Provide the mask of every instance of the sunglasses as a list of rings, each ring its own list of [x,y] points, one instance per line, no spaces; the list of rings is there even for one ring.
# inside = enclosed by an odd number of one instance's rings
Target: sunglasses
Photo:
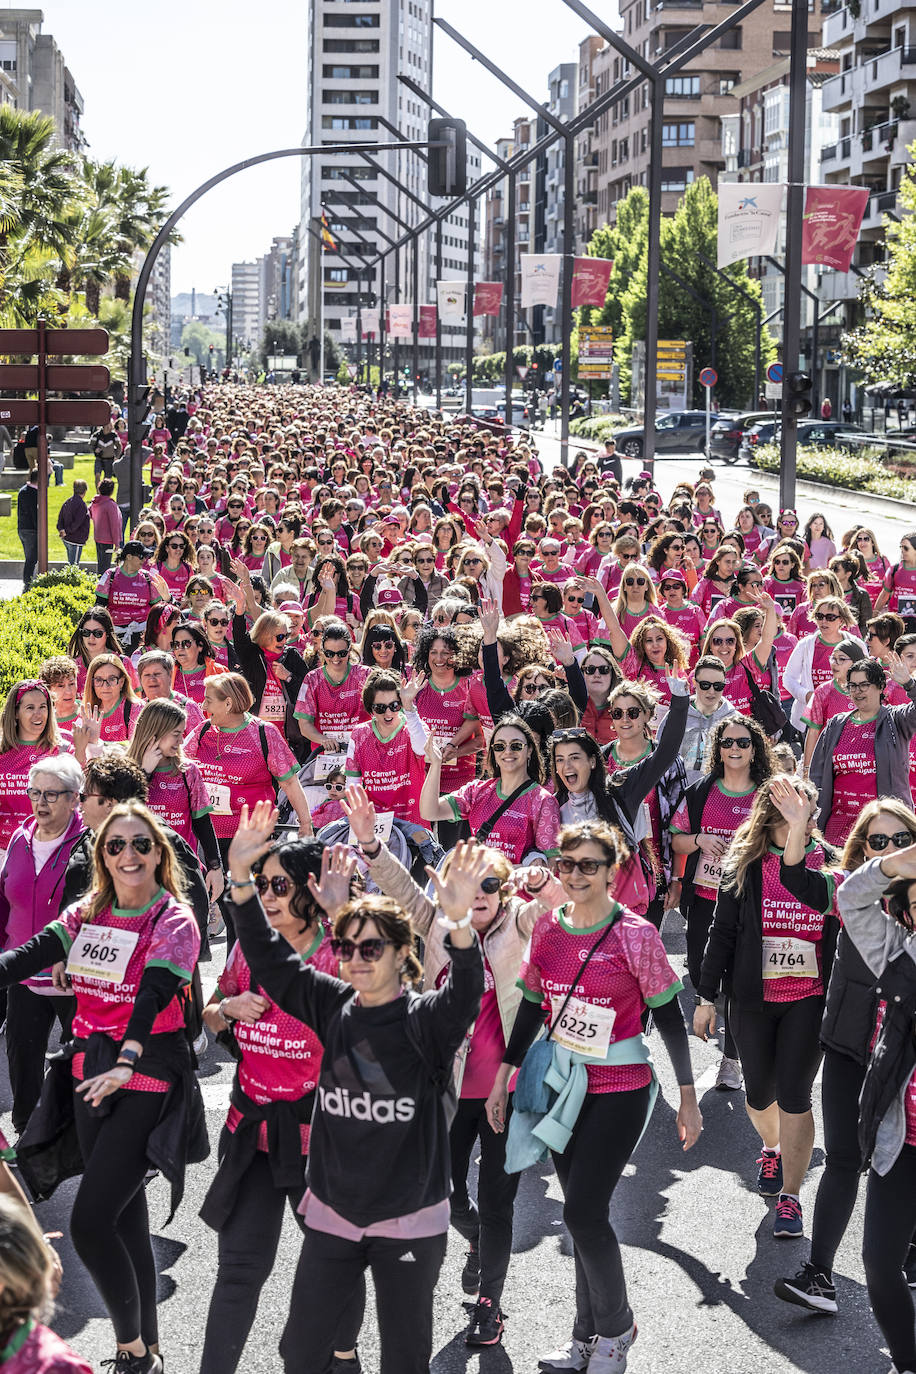
[[[599,868],[609,866],[610,861],[590,859],[577,860],[569,858],[560,858],[557,862],[557,868],[560,873],[568,875],[577,870],[586,876],[592,876],[598,872]]]
[[[566,600],[568,604],[584,605],[585,597],[577,597],[567,593]]]
[[[611,718],[619,721],[625,717],[630,720],[635,721],[643,714],[642,709],[636,706],[625,708],[614,707],[611,711]]]
[[[538,695],[543,691],[549,690],[549,684],[545,683],[531,682],[525,682],[522,687],[522,694],[528,696],[534,696]]]
[[[697,689],[703,691],[713,691],[720,692],[724,690],[724,681],[698,680],[694,683]]]
[[[372,705],[371,710],[374,715],[380,716],[392,713],[398,713],[401,709],[401,703],[398,701],[392,703],[380,704],[376,703]]]
[[[814,614],[814,620],[817,622],[837,622],[840,618],[839,613],[827,613],[822,612]]]
[[[357,951],[361,960],[368,962],[378,962],[382,957],[386,946],[396,943],[379,937],[371,937],[357,943],[350,939],[331,938],[330,944],[333,955],[342,962],[348,962],[352,960]]]
[[[866,843],[877,852],[883,852],[891,843],[897,849],[904,849],[914,844],[914,837],[907,831],[900,831],[890,835],[879,832],[866,836]]]
[[[631,587],[646,586],[646,579],[642,578],[627,577],[624,581],[624,586]]]
[[[349,649],[339,650],[332,650],[324,648],[323,652],[326,658],[341,660],[346,659],[349,655]]]
[[[548,737],[548,744],[555,745],[573,741],[588,737],[589,733],[587,729],[580,727],[572,727],[566,729],[555,731]]]
[[[105,638],[107,632],[103,629],[97,629],[84,627],[81,632],[82,637],[87,638]]]
[[[178,640],[177,638],[173,638],[172,644],[174,649],[191,649],[196,647],[196,642],[192,639],[186,639]]]
[[[154,842],[150,836],[140,835],[129,839],[119,836],[115,836],[105,841],[104,847],[106,854],[113,857],[119,855],[129,845],[134,852],[142,856],[148,855],[151,851]]]
[[[750,750],[752,747],[752,739],[748,736],[727,738],[721,737],[720,744],[721,748],[728,748],[732,747],[744,750]]]
[[[782,566],[791,566],[791,560],[787,559],[773,559],[773,567]]]
[[[284,875],[277,875],[270,878],[263,874],[256,874],[254,884],[258,893],[263,895],[269,888],[276,897],[284,897],[290,892],[290,879]]]
[[[371,644],[372,648],[383,647],[392,647],[395,642],[394,637],[390,635],[386,635],[382,634],[374,637]]]
[[[521,754],[526,746],[523,742],[515,740],[509,741],[498,740],[493,742],[492,747],[494,753],[502,753],[508,750],[511,754]]]
[[[218,618],[207,618],[205,624],[215,627],[228,627],[230,623],[228,619]]]
[[[589,665],[582,669],[585,676],[601,676],[610,675],[611,669],[609,665]]]
[[[734,646],[737,644],[737,640],[733,637],[726,638],[722,637],[713,637],[710,642],[713,646],[720,647]]]
[[[325,790],[330,793],[340,792],[341,794],[345,789],[345,783],[334,782],[334,783],[325,783]]]

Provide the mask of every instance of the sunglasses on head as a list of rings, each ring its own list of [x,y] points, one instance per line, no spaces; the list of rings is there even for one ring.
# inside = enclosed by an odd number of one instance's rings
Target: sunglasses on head
[[[380,937],[370,937],[358,942],[345,938],[332,938],[330,944],[333,955],[342,962],[350,962],[358,951],[360,959],[366,962],[378,962],[382,957],[386,946],[395,944],[394,942]]]
[[[548,744],[555,745],[578,740],[589,736],[588,730],[582,727],[572,727],[555,731],[549,736]]]
[[[384,704],[376,703],[372,705],[371,710],[374,715],[381,716],[386,714],[395,713],[401,710],[401,705],[400,701]]]
[[[891,844],[897,849],[904,849],[914,844],[914,837],[907,831],[899,831],[889,835],[879,832],[866,836],[866,843],[877,852],[882,852]]]
[[[718,691],[720,692],[724,690],[724,681],[714,681],[697,679],[695,685],[698,690],[707,691]]]
[[[118,856],[128,845],[138,854],[144,856],[149,854],[154,843],[151,837],[143,835],[128,838],[120,836],[115,836],[105,841],[104,848],[106,853],[110,856]]]
[[[563,857],[557,860],[557,868],[560,873],[568,875],[577,870],[587,876],[592,876],[598,872],[599,868],[609,866],[610,860],[605,860],[586,859],[578,860]]]
[[[750,736],[741,736],[728,738],[722,737],[720,740],[720,747],[725,748],[733,747],[743,750],[748,750],[752,748],[752,740]]]
[[[520,754],[526,746],[525,743],[517,740],[506,741],[502,740],[493,741],[492,748],[494,753],[502,753],[508,750],[511,754]]]

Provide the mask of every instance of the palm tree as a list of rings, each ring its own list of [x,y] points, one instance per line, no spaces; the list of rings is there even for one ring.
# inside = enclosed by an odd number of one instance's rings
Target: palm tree
[[[136,253],[149,247],[168,213],[168,188],[150,185],[147,168],[136,169],[117,164],[112,160],[100,164],[84,157],[83,174],[94,206],[107,217],[111,236],[111,270],[115,283],[115,296],[122,301],[129,301]],[[171,241],[179,241],[176,235]]]

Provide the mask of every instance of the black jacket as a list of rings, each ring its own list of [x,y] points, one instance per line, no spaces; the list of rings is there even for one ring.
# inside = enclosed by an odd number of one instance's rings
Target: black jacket
[[[877,980],[844,930],[840,929],[835,956],[827,989],[825,1012],[820,1035],[822,1047],[846,1055],[864,1067],[869,1062],[871,1041],[875,1028],[878,1000],[876,989]],[[788,891],[813,909],[818,910],[831,901],[830,883],[824,873],[806,868],[805,864],[787,865],[783,859],[780,868],[780,879]]]
[[[351,986],[308,965],[270,928],[258,899],[232,906],[237,934],[252,976],[284,1011],[312,1027],[324,1047],[310,1140],[308,1179],[313,1194],[358,1227],[404,1215],[446,1200],[451,1190],[449,1137],[444,1098],[451,1080],[453,1057],[478,1013],[484,988],[483,965],[478,941],[468,949],[450,947],[449,977],[441,988],[421,995],[411,993],[379,1006],[361,1007]]]
[[[731,886],[720,887],[700,975],[699,995],[706,1000],[713,1000],[728,978],[732,994],[742,1004],[751,1007],[763,1006],[762,947],[762,866],[758,863],[749,868],[741,895]],[[839,924],[837,917],[828,911],[825,918],[821,948],[821,973],[823,984],[827,986],[835,954]]]
[[[297,699],[307,668],[301,654],[294,648],[288,646],[277,662],[291,674],[289,680],[280,683],[285,702],[284,737],[301,765],[314,747],[302,734],[294,714]],[[251,713],[257,717],[267,682],[266,660],[261,649],[251,640],[244,614],[236,613],[233,618],[233,644],[241,673],[246,679],[254,697]]]
[[[696,834],[702,829],[702,816],[706,801],[717,778],[709,774],[687,786],[684,797],[687,808],[691,836]],[[694,888],[694,880],[701,852],[697,850],[687,855],[682,882],[680,909],[685,921],[689,920],[689,915],[697,899]]]
[[[17,492],[17,529],[21,531],[33,532],[38,530],[38,488],[26,482]]]

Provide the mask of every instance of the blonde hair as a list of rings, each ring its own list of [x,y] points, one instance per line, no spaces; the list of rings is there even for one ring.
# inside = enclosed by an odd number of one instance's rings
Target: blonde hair
[[[230,672],[221,672],[207,677],[206,686],[215,690],[219,696],[230,701],[235,714],[243,714],[249,711],[254,703],[254,698],[248,683],[241,674]]]
[[[514,872],[514,866],[504,853],[492,847],[482,847],[482,853],[494,875],[499,879],[500,886],[499,891],[500,905],[504,902],[511,893],[506,887]],[[444,880],[447,876],[452,863],[455,851],[451,850],[446,856],[441,869],[441,876]]]
[[[634,573],[639,573],[646,579],[646,585],[644,597],[647,604],[658,605],[658,599],[657,592],[649,570],[645,564],[636,561],[628,564],[623,569],[614,609],[618,617],[623,616],[627,610],[625,582],[626,577]]]
[[[851,608],[840,593],[840,596],[830,595],[822,597],[812,606],[812,616],[822,608],[837,612],[842,623],[851,628],[858,628],[858,622]]]
[[[187,713],[178,702],[168,699],[155,699],[145,705],[137,720],[132,737],[127,748],[127,755],[142,766],[142,760],[148,748],[155,743],[164,735],[175,729],[181,729],[183,734],[187,723]],[[185,760],[182,747],[180,743],[176,762],[179,770],[184,770]]]
[[[120,699],[134,702],[139,701],[133,689],[130,677],[121,659],[113,654],[105,653],[97,656],[89,663],[83,694],[84,705],[97,706],[101,705],[94,687],[94,679],[100,669],[106,666],[114,666],[122,677],[122,688]]]
[[[116,898],[114,884],[104,859],[104,845],[112,825],[119,819],[136,819],[146,826],[155,844],[160,847],[161,855],[155,871],[156,880],[162,888],[182,902],[186,899],[185,880],[161,821],[147,806],[140,802],[132,800],[117,805],[107,815],[95,835],[93,855],[93,879],[87,905],[82,912],[83,921],[91,924],[110,906],[115,904]]]
[[[736,831],[725,859],[722,876],[722,887],[731,887],[740,895],[743,891],[749,868],[762,860],[771,845],[773,829],[785,823],[772,798],[771,791],[775,778],[786,779],[786,774],[778,773],[760,784],[749,816]],[[817,790],[813,783],[795,776],[790,779],[797,792],[815,802],[818,798]],[[820,839],[819,833],[815,831],[813,837]]]
[[[289,634],[291,630],[291,623],[286,615],[272,610],[265,610],[255,619],[250,632],[250,638],[260,648],[262,640],[272,634],[285,632]]]
[[[869,802],[861,812],[848,836],[839,865],[841,869],[848,872],[860,867],[866,861],[865,840],[871,822],[882,812],[894,816],[916,841],[916,813],[903,802],[896,798],[888,796]]]

